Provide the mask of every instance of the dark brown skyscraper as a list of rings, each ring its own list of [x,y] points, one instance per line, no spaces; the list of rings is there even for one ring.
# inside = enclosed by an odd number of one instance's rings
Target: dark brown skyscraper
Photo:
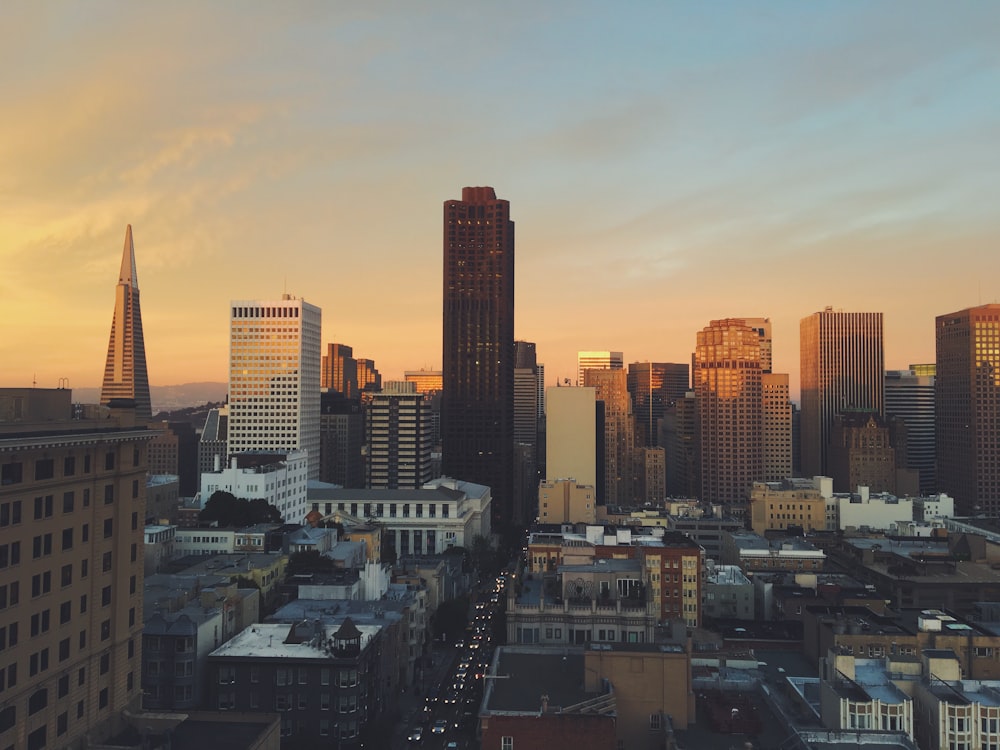
[[[444,202],[444,224],[442,462],[445,475],[491,487],[494,520],[501,525],[511,521],[513,493],[514,294],[514,225],[509,216],[509,201],[498,199],[491,187],[465,187],[461,199]]]
[[[1000,340],[1000,304],[989,304],[939,316],[936,320],[936,407],[937,489],[954,497],[956,512],[962,514],[985,513],[995,516],[1000,510]]]
[[[133,399],[135,403],[135,414],[137,419],[150,420],[152,416],[149,384],[147,371],[131,225],[127,225],[119,278],[116,290],[115,306],[101,394],[101,403],[107,405],[114,399]]]

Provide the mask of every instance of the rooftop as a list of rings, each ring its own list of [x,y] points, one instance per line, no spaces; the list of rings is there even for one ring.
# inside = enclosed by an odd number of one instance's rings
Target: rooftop
[[[249,627],[211,653],[211,657],[242,657],[288,659],[327,659],[334,658],[329,646],[343,621],[333,625],[320,622],[318,637],[298,642],[286,642],[296,624],[280,623],[255,624]],[[356,626],[361,634],[361,648],[364,649],[381,629],[382,625],[362,624]]]
[[[584,678],[584,656],[582,648],[556,648],[500,647],[495,658],[483,699],[482,710],[487,713],[539,713],[543,694],[548,697],[548,706],[551,711],[575,705],[597,695],[586,693],[583,688]]]

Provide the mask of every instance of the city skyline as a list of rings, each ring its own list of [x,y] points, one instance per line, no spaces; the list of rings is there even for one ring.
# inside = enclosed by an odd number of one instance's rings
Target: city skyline
[[[705,321],[743,315],[767,316],[773,323],[775,372],[789,372],[792,397],[798,399],[798,320],[826,307],[884,312],[886,369],[934,360],[934,317],[999,299],[1000,227],[988,190],[1000,172],[1000,114],[992,94],[1000,84],[1000,55],[994,43],[1000,10],[988,5],[850,7],[637,5],[632,14],[585,4],[472,9],[440,3],[394,13],[340,5],[261,8],[240,15],[183,4],[146,8],[97,3],[82,9],[13,9],[0,50],[10,114],[0,126],[5,164],[0,315],[9,322],[0,349],[8,385],[99,387],[107,344],[107,279],[119,265],[120,234],[128,223],[138,232],[147,356],[153,386],[227,379],[228,300],[294,294],[325,310],[324,344],[343,341],[374,361],[387,380],[418,368],[440,369],[440,204],[464,185],[491,185],[518,209],[517,338],[536,342],[550,384],[573,377],[577,350],[615,349],[629,361],[687,362]]]

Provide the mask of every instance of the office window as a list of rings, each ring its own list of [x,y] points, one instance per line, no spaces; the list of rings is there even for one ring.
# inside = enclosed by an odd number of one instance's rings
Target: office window
[[[99,674],[104,675],[109,671],[110,667],[110,655],[106,653],[101,655],[99,663]]]
[[[111,571],[112,567],[112,552],[109,551],[102,554],[102,572],[107,572]]]
[[[513,737],[511,736],[501,736],[501,750],[513,750],[514,746]]]
[[[109,701],[109,692],[108,688],[105,688],[100,691],[99,696],[99,709],[103,709],[107,708]]]
[[[54,459],[49,458],[45,459],[39,459],[35,461],[35,480],[38,481],[52,479],[54,475]]]
[[[113,534],[113,518],[109,518],[104,520],[103,527],[103,533],[105,539],[110,538]]]

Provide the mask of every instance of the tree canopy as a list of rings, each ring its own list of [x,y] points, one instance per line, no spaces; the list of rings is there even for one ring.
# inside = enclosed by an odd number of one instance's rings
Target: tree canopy
[[[332,572],[335,568],[334,560],[328,557],[322,555],[317,551],[311,550],[291,554],[286,569],[286,575],[290,577],[294,575],[313,573],[327,573]]]
[[[232,493],[220,490],[212,494],[199,515],[199,523],[216,523],[221,527],[239,527],[248,526],[260,523],[282,523],[282,517],[279,510],[265,500],[258,498],[250,500],[235,497]]]

